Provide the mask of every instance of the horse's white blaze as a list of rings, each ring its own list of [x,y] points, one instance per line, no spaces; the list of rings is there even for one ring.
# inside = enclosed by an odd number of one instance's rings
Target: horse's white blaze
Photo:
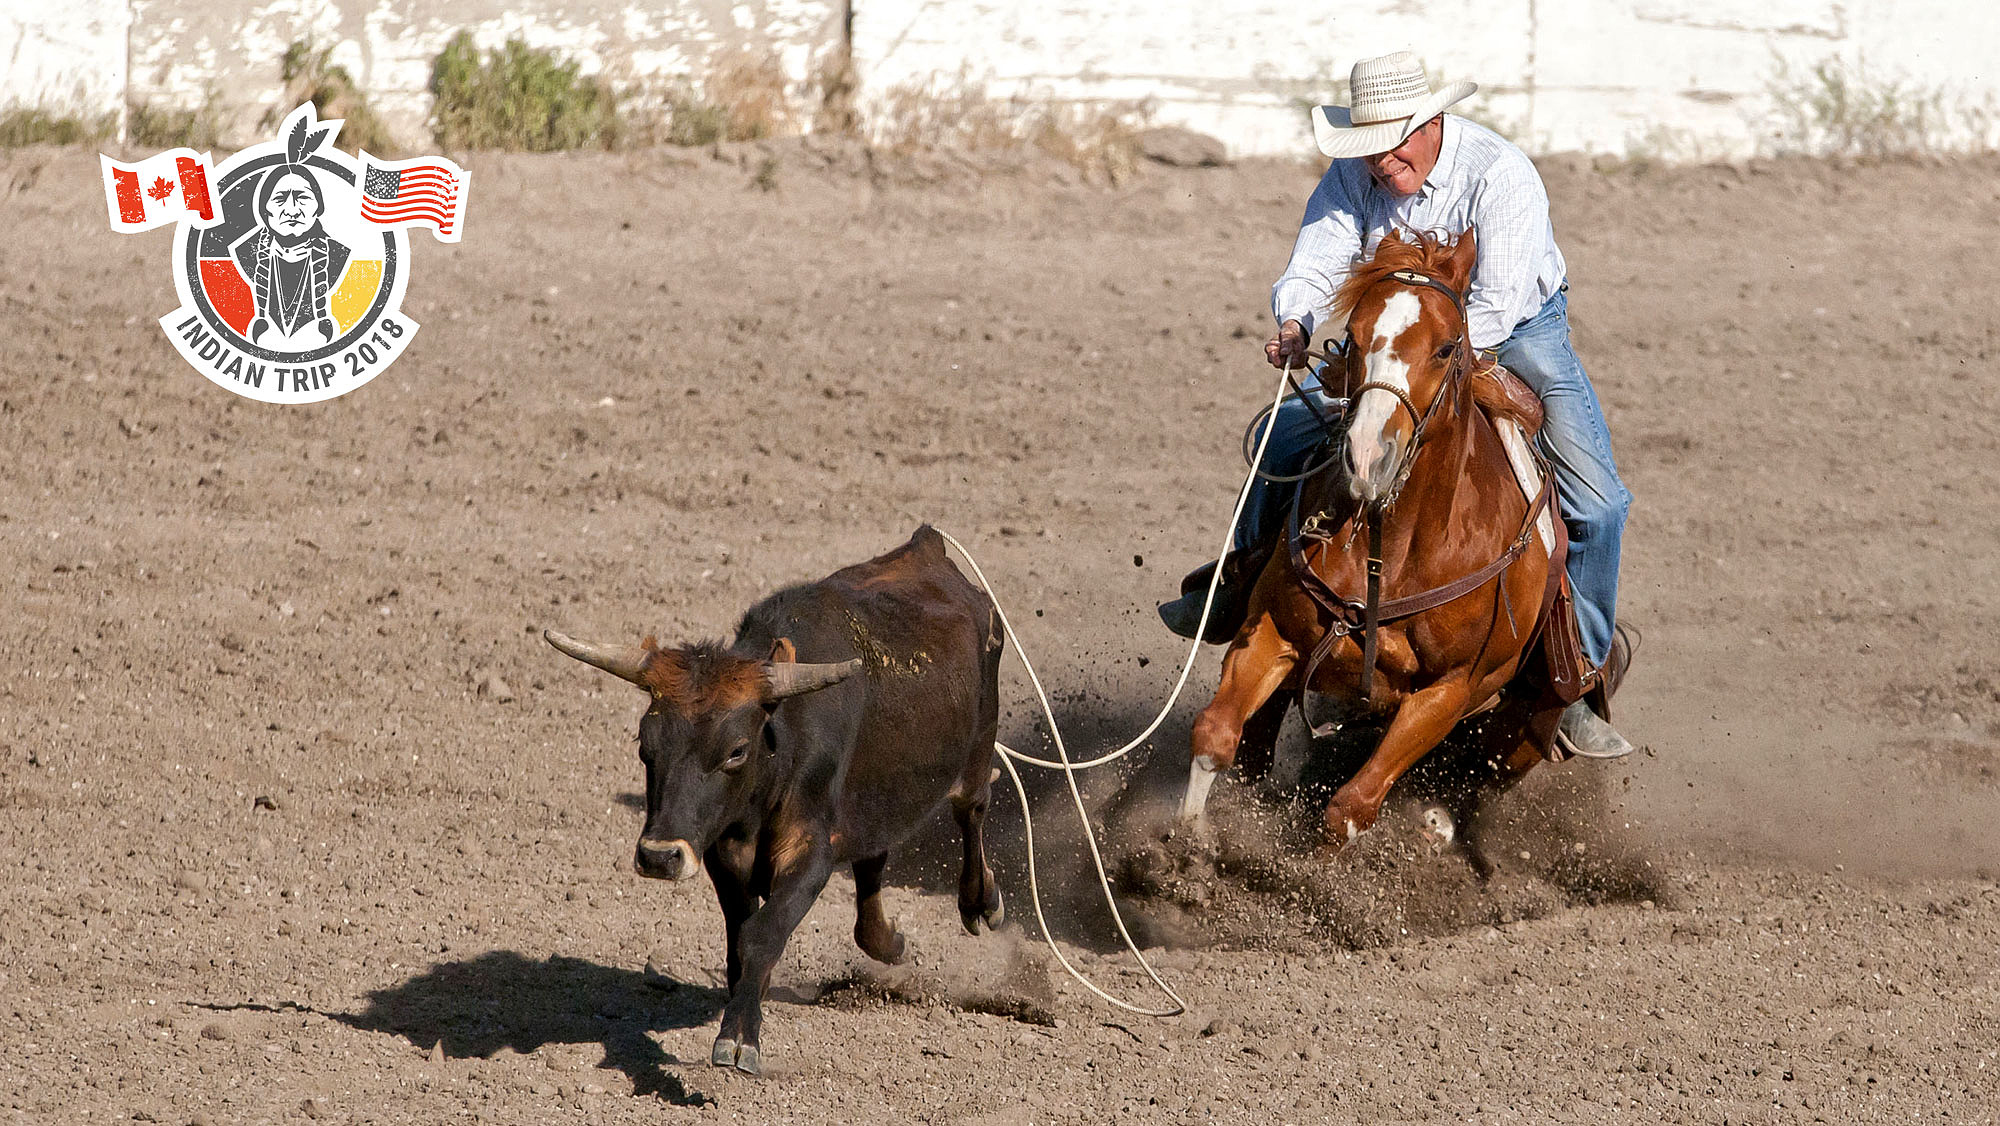
[[[1382,432],[1400,408],[1396,397],[1384,391],[1372,389],[1364,392],[1355,404],[1348,434],[1349,462],[1357,498],[1371,501],[1379,498],[1393,480],[1397,466],[1390,465]],[[1410,393],[1410,363],[1398,355],[1393,342],[1421,319],[1421,304],[1415,292],[1404,289],[1389,296],[1375,322],[1373,346],[1364,358],[1365,380],[1395,387],[1406,395]]]

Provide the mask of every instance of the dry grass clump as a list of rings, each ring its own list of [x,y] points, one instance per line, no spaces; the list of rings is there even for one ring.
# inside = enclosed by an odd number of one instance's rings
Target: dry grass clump
[[[220,146],[224,124],[215,93],[211,89],[198,107],[178,108],[139,104],[130,107],[127,122],[127,141],[135,147],[160,149],[186,147],[204,151]]]
[[[628,148],[654,144],[700,146],[723,142],[756,140],[798,131],[787,77],[777,57],[745,50],[718,62],[700,84],[683,78],[659,89],[646,82],[633,83],[632,104],[626,107]]]
[[[1768,85],[1776,125],[1767,145],[1773,155],[1839,156],[1881,159],[1936,155],[1956,151],[1985,151],[1994,145],[1995,110],[1991,102],[1975,104],[1950,97],[1942,87],[1869,73],[1863,64],[1831,56],[1799,73],[1781,57],[1776,60],[1774,76]]]
[[[847,54],[843,52],[831,52],[824,56],[816,67],[809,86],[810,99],[814,107],[811,132],[825,136],[854,137],[861,135],[863,121],[856,102],[859,86],[859,79]]]
[[[331,61],[333,46],[316,48],[306,40],[292,41],[281,60],[281,72],[285,85],[277,105],[264,115],[259,125],[266,130],[276,129],[293,108],[310,100],[320,120],[339,119],[344,122],[334,144],[352,153],[364,148],[377,155],[392,155],[399,149],[346,68]]]
[[[1035,148],[1063,160],[1088,175],[1100,174],[1113,185],[1126,180],[1137,170],[1141,148],[1139,137],[1149,115],[1140,107],[1107,107],[1098,105],[1045,103],[1031,108],[1025,119],[1028,138]]]
[[[1070,164],[1088,176],[1100,176],[1114,184],[1132,175],[1140,155],[1139,135],[1151,113],[1141,104],[1102,105],[1017,96],[1003,99],[990,96],[983,86],[961,74],[955,82],[910,84],[888,90],[863,132],[890,152],[907,153],[930,149],[954,149],[967,152],[1038,151]]]

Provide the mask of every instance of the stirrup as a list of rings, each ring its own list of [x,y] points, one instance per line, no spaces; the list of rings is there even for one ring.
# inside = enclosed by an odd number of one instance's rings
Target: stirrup
[[[1614,622],[1613,644],[1605,662],[1588,675],[1588,686],[1581,697],[1566,708],[1554,740],[1556,750],[1564,757],[1579,757],[1607,760],[1625,757],[1638,748],[1611,725],[1609,718],[1611,695],[1622,682],[1639,647],[1641,635],[1636,628],[1621,620]],[[1583,738],[1573,737],[1567,727],[1598,728]]]

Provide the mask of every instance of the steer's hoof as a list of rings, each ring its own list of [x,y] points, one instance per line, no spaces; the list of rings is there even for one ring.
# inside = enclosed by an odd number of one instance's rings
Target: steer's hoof
[[[1001,892],[996,888],[994,894],[994,905],[992,909],[984,914],[983,919],[989,930],[997,930],[1005,921],[1006,916],[1004,898]]]
[[[735,1040],[720,1036],[714,1043],[711,1056],[711,1064],[721,1067],[732,1067],[741,1072],[754,1076],[761,1076],[761,1060],[757,1044],[741,1044]]]

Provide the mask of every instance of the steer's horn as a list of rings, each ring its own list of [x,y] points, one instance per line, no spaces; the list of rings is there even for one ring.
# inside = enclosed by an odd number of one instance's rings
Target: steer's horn
[[[551,629],[543,632],[547,642],[563,653],[637,685],[646,686],[642,674],[648,651],[638,646],[602,645],[578,640]]]
[[[766,687],[764,698],[768,703],[824,688],[843,680],[861,668],[863,662],[857,658],[842,662],[813,664],[780,662],[767,663],[765,667]]]

